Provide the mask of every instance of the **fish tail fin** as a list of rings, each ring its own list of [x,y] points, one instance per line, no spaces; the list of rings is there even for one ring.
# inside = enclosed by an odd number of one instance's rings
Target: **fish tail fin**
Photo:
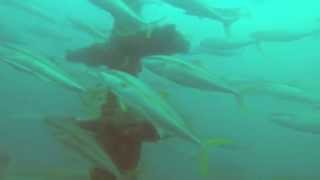
[[[223,138],[214,138],[206,140],[202,145],[199,154],[199,160],[200,174],[205,177],[207,177],[209,174],[209,150],[212,148],[221,146],[229,144],[232,144],[233,142],[232,140]]]
[[[224,32],[227,37],[231,37],[232,34],[231,29],[232,26],[234,22],[236,22],[237,19],[233,19],[229,20],[226,20],[221,23],[223,23],[224,31]]]
[[[259,52],[263,54],[264,52],[262,46],[261,41],[257,40],[255,44],[256,44],[256,47]]]
[[[228,37],[232,36],[231,35],[231,30],[232,22],[226,21],[228,22],[223,22],[224,30],[225,35]]]
[[[237,93],[236,95],[235,93],[235,98],[236,102],[238,105],[241,111],[243,111],[243,112],[247,111],[246,105],[245,104],[243,95],[239,93]]]
[[[154,20],[153,21],[146,24],[146,36],[149,40],[150,39],[153,32],[156,28],[157,27],[162,23],[160,22],[164,22],[164,20],[168,17],[161,17],[161,18]]]

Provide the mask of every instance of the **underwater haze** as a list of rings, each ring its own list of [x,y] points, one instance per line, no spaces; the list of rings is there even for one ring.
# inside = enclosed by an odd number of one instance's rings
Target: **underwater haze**
[[[111,60],[107,58],[97,64],[92,65],[93,58],[100,57],[99,50],[89,54],[81,54],[75,58],[84,60],[70,60],[67,54],[98,44],[106,48],[112,48],[113,37],[127,38],[141,30],[124,23],[139,17],[152,35],[152,25],[174,25],[177,34],[182,36],[189,45],[188,50],[169,54],[155,53],[139,57],[139,73],[127,73],[157,93],[174,113],[165,116],[167,121],[159,118],[159,128],[168,131],[168,136],[154,143],[144,143],[135,180],[176,180],[180,179],[191,180],[205,179],[220,180],[320,180],[320,174],[320,96],[319,92],[320,62],[319,44],[320,40],[320,1],[313,0],[140,0],[0,0],[0,98],[0,180],[17,180],[90,179],[89,172],[94,163],[75,152],[71,151],[59,142],[46,123],[47,117],[71,117],[82,119],[96,118],[102,104],[93,91],[103,83],[111,83],[111,80],[102,82],[100,75],[104,73],[112,75],[112,69],[122,71],[121,67],[112,66],[118,57],[127,57],[124,52]],[[139,101],[130,101],[123,98],[131,96],[111,85],[106,84],[128,106],[145,108],[141,114],[147,116],[147,111],[155,109],[162,114],[165,106],[151,97],[144,107]],[[217,138],[230,140],[231,144],[215,144],[206,149],[207,155],[198,154],[200,146],[179,132],[191,132],[203,142],[208,139]],[[183,121],[185,131],[178,131],[180,127],[168,127],[176,112]],[[137,3],[141,8],[139,12],[133,10],[130,2]],[[119,88],[135,86],[126,78],[126,83]],[[131,8],[135,15],[128,13],[124,6]],[[10,156],[10,163],[1,159],[5,156]],[[131,43],[132,48],[142,45]],[[207,166],[202,163],[206,155]],[[203,167],[207,173],[203,176]],[[141,92],[146,93],[141,85]]]

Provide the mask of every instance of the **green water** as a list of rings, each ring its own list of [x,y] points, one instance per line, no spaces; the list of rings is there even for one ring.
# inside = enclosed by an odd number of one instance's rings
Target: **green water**
[[[154,3],[146,3],[141,13],[142,18],[150,22],[161,19],[163,24],[174,24],[178,30],[191,45],[191,51],[179,55],[183,60],[192,62],[210,73],[220,77],[244,96],[245,109],[241,109],[231,95],[206,91],[183,86],[156,75],[145,69],[139,74],[139,78],[147,83],[158,92],[165,95],[165,100],[180,114],[185,118],[192,130],[203,139],[214,137],[232,139],[236,144],[230,147],[209,149],[209,177],[202,177],[199,173],[199,165],[196,146],[178,138],[164,140],[158,143],[144,145],[141,160],[141,179],[167,179],[172,180],[185,179],[189,180],[204,179],[229,180],[315,180],[320,179],[318,168],[320,164],[319,153],[320,144],[319,85],[319,38],[317,32],[293,41],[266,40],[230,51],[233,55],[227,56],[200,52],[196,54],[192,53],[204,40],[214,37],[233,41],[252,39],[252,33],[258,31],[281,30],[299,35],[320,29],[320,3],[315,0],[297,1],[282,0],[228,0],[208,1],[211,6],[222,8],[239,8],[249,13],[235,22],[231,28],[231,36],[226,36],[220,22],[204,17],[197,17],[186,13],[181,9],[160,1]],[[19,70],[1,61],[0,66],[0,78],[1,82],[0,95],[0,148],[8,152],[12,160],[8,169],[8,179],[87,179],[90,164],[73,152],[67,151],[54,139],[43,121],[44,117],[50,116],[87,117],[88,109],[85,111],[79,94],[58,84],[48,82],[35,76]],[[31,51],[35,54],[49,59],[88,87],[95,87],[96,79],[88,73],[90,66],[65,60],[65,52],[86,47],[96,43],[105,43],[111,32],[114,20],[110,14],[86,0],[13,0],[0,0],[0,46],[10,43]],[[101,33],[102,37],[95,36],[71,25],[69,18],[76,19]],[[276,123],[272,119],[273,113],[280,113],[290,117],[287,124]],[[36,8],[37,13],[29,11],[16,4]],[[299,122],[297,126],[289,124],[292,122]],[[0,157],[0,180],[2,170]],[[1,51],[0,59],[5,57]],[[96,108],[92,103],[91,108]]]

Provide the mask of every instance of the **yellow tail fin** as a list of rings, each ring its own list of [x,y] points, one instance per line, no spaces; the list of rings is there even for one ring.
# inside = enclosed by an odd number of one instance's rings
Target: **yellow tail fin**
[[[204,144],[203,144],[199,154],[200,168],[200,172],[202,176],[208,176],[209,174],[209,149],[214,148],[212,147],[217,147],[234,143],[233,141],[229,139],[219,138],[215,138],[207,140]]]

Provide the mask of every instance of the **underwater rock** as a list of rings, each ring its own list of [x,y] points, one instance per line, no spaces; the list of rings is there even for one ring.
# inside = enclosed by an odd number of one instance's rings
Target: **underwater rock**
[[[183,53],[188,51],[190,46],[189,42],[185,40],[183,36],[177,31],[175,25],[165,25],[160,27],[155,28],[149,36],[148,36],[146,31],[137,32],[137,33],[125,36],[119,36],[115,35],[111,36],[110,40],[105,44],[95,44],[89,47],[71,51],[66,52],[66,59],[70,61],[81,62],[91,66],[104,65],[108,66],[110,68],[125,71],[134,74],[141,70],[141,65],[140,60],[144,57],[152,55],[156,55],[161,54],[169,55],[179,53]]]

